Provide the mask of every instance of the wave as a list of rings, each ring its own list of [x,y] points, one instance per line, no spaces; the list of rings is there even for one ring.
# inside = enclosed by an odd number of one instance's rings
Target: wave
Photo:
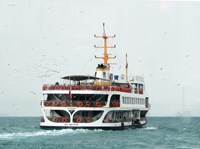
[[[40,136],[53,136],[74,134],[82,133],[99,132],[104,130],[93,130],[93,131],[85,129],[75,129],[77,130],[69,129],[63,129],[61,130],[43,130],[35,132],[22,132],[10,133],[6,133],[0,134],[0,140],[14,139],[19,138],[35,137]]]
[[[148,130],[158,130],[158,128],[156,127],[146,127],[143,129]]]

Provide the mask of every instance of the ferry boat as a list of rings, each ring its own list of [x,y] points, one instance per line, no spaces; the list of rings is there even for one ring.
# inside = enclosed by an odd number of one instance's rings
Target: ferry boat
[[[149,98],[145,89],[144,78],[140,76],[132,76],[131,79],[128,75],[128,67],[127,54],[126,57],[125,75],[120,76],[110,72],[110,68],[109,59],[115,59],[116,57],[109,56],[108,52],[108,48],[114,48],[117,46],[107,46],[107,41],[109,38],[113,38],[116,36],[107,36],[105,33],[105,26],[103,23],[103,32],[102,36],[93,35],[97,38],[102,38],[104,42],[104,46],[101,47],[95,46],[95,48],[103,48],[104,52],[102,57],[94,56],[97,58],[103,59],[103,63],[98,65],[96,68],[95,75],[73,75],[62,77],[65,83],[61,84],[57,82],[54,84],[44,84],[42,88],[43,92],[43,98],[41,102],[41,107],[42,115],[40,121],[40,127],[45,129],[66,128],[70,128],[75,129],[79,128],[92,129],[121,129],[130,128],[141,127],[147,123],[146,115],[150,108]]]

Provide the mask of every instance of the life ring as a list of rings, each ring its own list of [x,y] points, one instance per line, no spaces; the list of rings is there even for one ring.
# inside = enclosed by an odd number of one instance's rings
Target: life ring
[[[91,122],[91,118],[89,117],[87,117],[86,120],[87,123],[90,123]]]
[[[47,86],[45,84],[42,88],[42,90],[47,90]]]
[[[98,102],[97,100],[96,105],[98,107],[102,106],[101,105],[101,102]]]
[[[53,121],[56,122],[58,122],[58,118],[56,116]]]
[[[90,105],[91,107],[91,102],[90,101],[86,101],[85,105],[89,107]]]
[[[79,117],[77,117],[76,120],[77,123],[81,123],[82,119]]]
[[[84,106],[83,105],[83,102],[80,102],[79,100],[78,105],[80,107]]]
[[[89,90],[93,90],[93,86],[88,86],[87,89]]]
[[[82,90],[86,90],[86,86],[82,86],[81,88]]]
[[[80,89],[79,86],[74,86],[74,90],[79,90]]]
[[[60,103],[62,104],[61,105],[64,107],[66,106],[66,102],[64,101]]]
[[[67,86],[67,90],[71,90],[73,88],[71,86]]]
[[[58,101],[54,101],[54,106],[58,106],[59,104],[59,102]]]
[[[114,87],[111,87],[111,91],[116,91],[116,87],[112,86]]]
[[[67,118],[65,117],[62,118],[62,123],[66,123],[67,122]]]
[[[51,102],[50,101],[46,101],[46,104],[44,105],[49,106],[51,105]]]
[[[101,86],[96,86],[96,90],[101,90]]]

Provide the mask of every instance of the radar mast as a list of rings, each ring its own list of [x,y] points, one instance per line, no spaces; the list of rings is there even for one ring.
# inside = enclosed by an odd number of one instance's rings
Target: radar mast
[[[108,55],[108,50],[106,49],[111,48],[116,48],[116,45],[112,46],[107,46],[107,39],[110,38],[115,38],[115,35],[111,36],[107,36],[105,32],[105,23],[103,23],[103,32],[102,36],[100,36],[94,35],[95,38],[102,38],[104,41],[104,46],[98,46],[94,45],[95,48],[103,48],[104,50],[104,52],[103,57],[97,57],[95,54],[95,58],[99,59],[103,59],[104,63],[103,64],[108,67],[109,67],[109,65],[108,60],[111,59],[115,59],[116,57],[117,56],[111,57]]]

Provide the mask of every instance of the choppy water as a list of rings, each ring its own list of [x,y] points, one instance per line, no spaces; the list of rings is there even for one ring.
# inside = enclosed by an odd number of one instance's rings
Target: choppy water
[[[192,149],[200,149],[200,118],[184,118],[180,117],[170,118],[148,118],[148,123],[145,128],[137,129],[130,129],[118,131],[94,130],[86,130],[82,129],[76,130],[67,129],[59,130],[43,130],[39,128],[39,122],[40,118],[27,118],[0,118],[0,149],[6,149],[13,148],[26,149],[30,148],[43,149],[65,149],[77,149],[81,148],[102,149],[111,149],[115,148],[132,149],[173,149]]]

